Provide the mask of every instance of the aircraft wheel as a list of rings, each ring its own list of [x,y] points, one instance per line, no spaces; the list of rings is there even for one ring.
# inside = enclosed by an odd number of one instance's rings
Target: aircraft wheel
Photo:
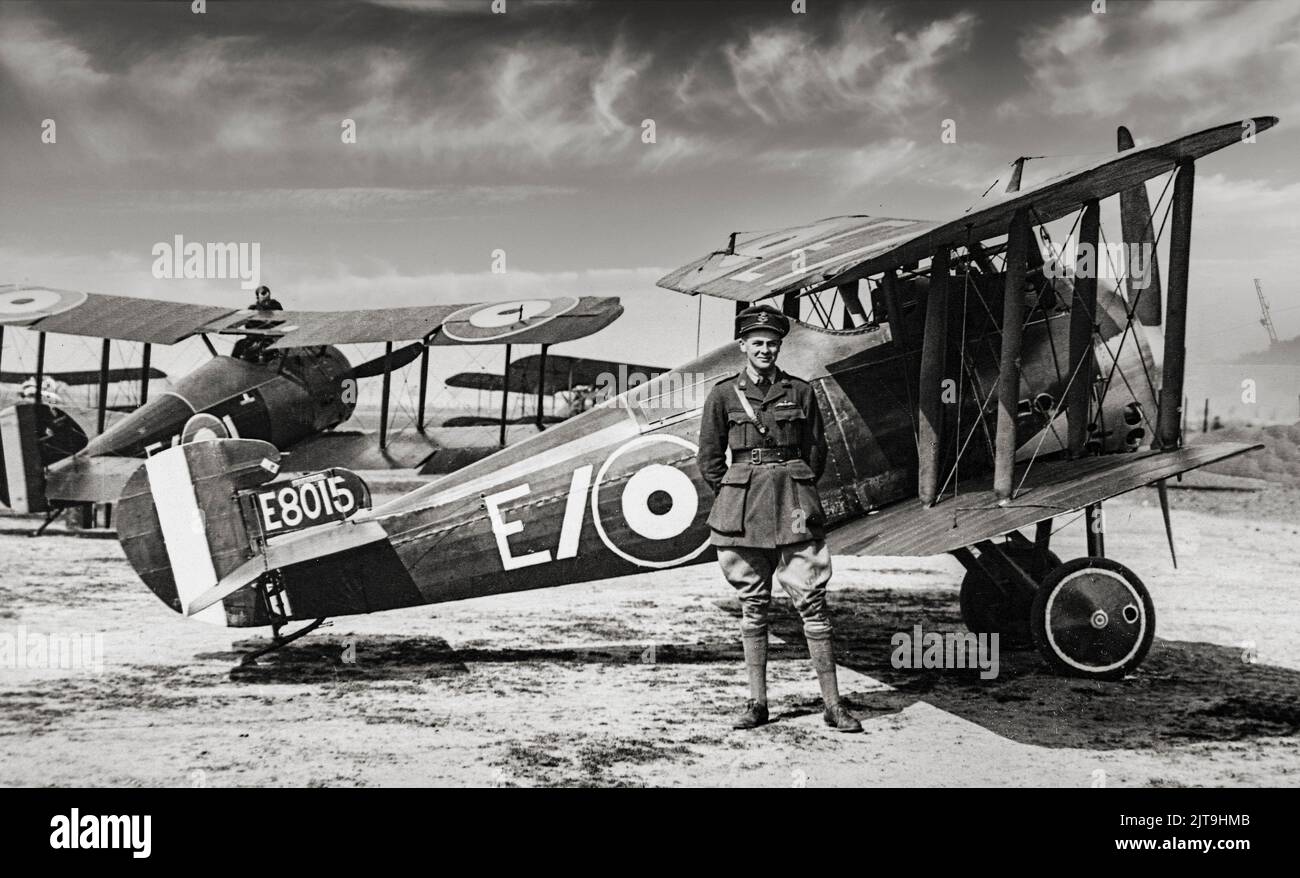
[[[1148,590],[1130,569],[1112,560],[1096,557],[1083,557],[1061,564],[1048,574],[1039,588],[1032,607],[1032,633],[1036,647],[1054,669],[1068,675],[1095,679],[1118,680],[1135,669],[1148,653],[1155,634],[1155,610]]]
[[[968,571],[962,581],[959,600],[962,620],[972,633],[998,633],[1002,644],[1009,647],[1033,645],[1030,620],[1033,597],[1021,594],[1012,584],[1001,579],[995,582],[983,571]],[[1002,546],[1003,551],[1036,581],[1041,582],[1046,573],[1061,565],[1059,556],[1049,550],[1039,556],[1031,546],[1009,543]]]

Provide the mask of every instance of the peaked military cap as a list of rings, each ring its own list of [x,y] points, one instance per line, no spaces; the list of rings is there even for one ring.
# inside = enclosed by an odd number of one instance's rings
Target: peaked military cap
[[[735,338],[743,338],[746,333],[758,329],[767,329],[775,332],[781,337],[786,336],[790,329],[789,317],[770,305],[754,305],[739,312],[736,317],[735,332]]]

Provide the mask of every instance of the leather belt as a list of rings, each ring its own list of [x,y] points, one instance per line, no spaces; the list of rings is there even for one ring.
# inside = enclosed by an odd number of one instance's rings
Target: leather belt
[[[744,462],[745,456],[749,458],[748,462],[755,465],[781,463],[802,459],[800,447],[781,447],[754,447],[733,449],[733,462]]]

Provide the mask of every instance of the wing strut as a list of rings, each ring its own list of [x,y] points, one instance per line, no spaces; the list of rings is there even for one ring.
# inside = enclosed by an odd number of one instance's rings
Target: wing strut
[[[1184,158],[1178,164],[1172,199],[1172,218],[1166,300],[1165,347],[1156,440],[1160,449],[1176,448],[1182,445],[1180,408],[1183,399],[1189,262],[1194,182],[1194,160]]]
[[[97,409],[97,435],[103,433],[105,429],[108,391],[111,341],[107,338],[102,340],[101,361],[99,377],[99,389]]]
[[[1020,360],[1023,334],[1028,234],[1029,223],[1027,211],[1022,208],[1015,212],[1008,231],[1005,286],[1000,361],[997,390],[998,416],[995,438],[994,491],[1001,502],[1011,499],[1016,445],[1016,434],[1020,381]]]
[[[419,379],[419,394],[416,429],[419,433],[424,433],[425,429],[426,399],[429,368],[429,346],[425,345],[421,351]]]
[[[140,407],[144,406],[148,400],[148,394],[150,375],[150,366],[152,347],[151,343],[147,342],[143,345],[141,373]]]
[[[541,348],[539,366],[539,372],[537,390],[537,401],[536,424],[538,430],[544,429],[544,419],[543,404],[546,373],[546,358],[549,345],[542,343]]]
[[[941,442],[941,394],[948,335],[949,248],[945,245],[937,251],[932,259],[920,366],[918,443],[919,465],[918,496],[923,505],[933,505],[937,495]]]
[[[379,448],[382,450],[386,449],[388,424],[392,366],[391,359],[393,348],[393,342],[389,341],[385,343],[383,378],[382,386],[379,440]]]
[[[45,359],[46,347],[46,332],[38,332],[38,341],[37,362],[35,380],[35,401],[38,406],[42,403]]]
[[[505,364],[503,374],[502,402],[501,409],[499,445],[504,448],[506,443],[509,390],[509,370],[511,361],[512,345],[508,343],[505,346]]]
[[[1073,284],[1073,299],[1070,312],[1069,343],[1069,374],[1074,377],[1067,390],[1068,447],[1070,457],[1076,458],[1084,455],[1088,436],[1089,404],[1095,373],[1093,338],[1096,323],[1097,265],[1100,228],[1100,207],[1097,198],[1086,202],[1080,224],[1079,247],[1081,254],[1090,247],[1093,253],[1092,270],[1081,272],[1076,269]]]

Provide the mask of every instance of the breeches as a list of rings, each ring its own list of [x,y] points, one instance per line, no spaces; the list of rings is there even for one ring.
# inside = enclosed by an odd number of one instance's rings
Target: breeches
[[[824,540],[812,540],[801,543],[770,548],[761,548],[734,546],[717,548],[717,556],[726,579],[737,590],[742,609],[741,634],[762,634],[767,631],[773,578],[777,579],[785,590],[802,620],[805,637],[811,639],[830,639],[832,630],[826,604],[826,586],[832,574],[831,557]]]

